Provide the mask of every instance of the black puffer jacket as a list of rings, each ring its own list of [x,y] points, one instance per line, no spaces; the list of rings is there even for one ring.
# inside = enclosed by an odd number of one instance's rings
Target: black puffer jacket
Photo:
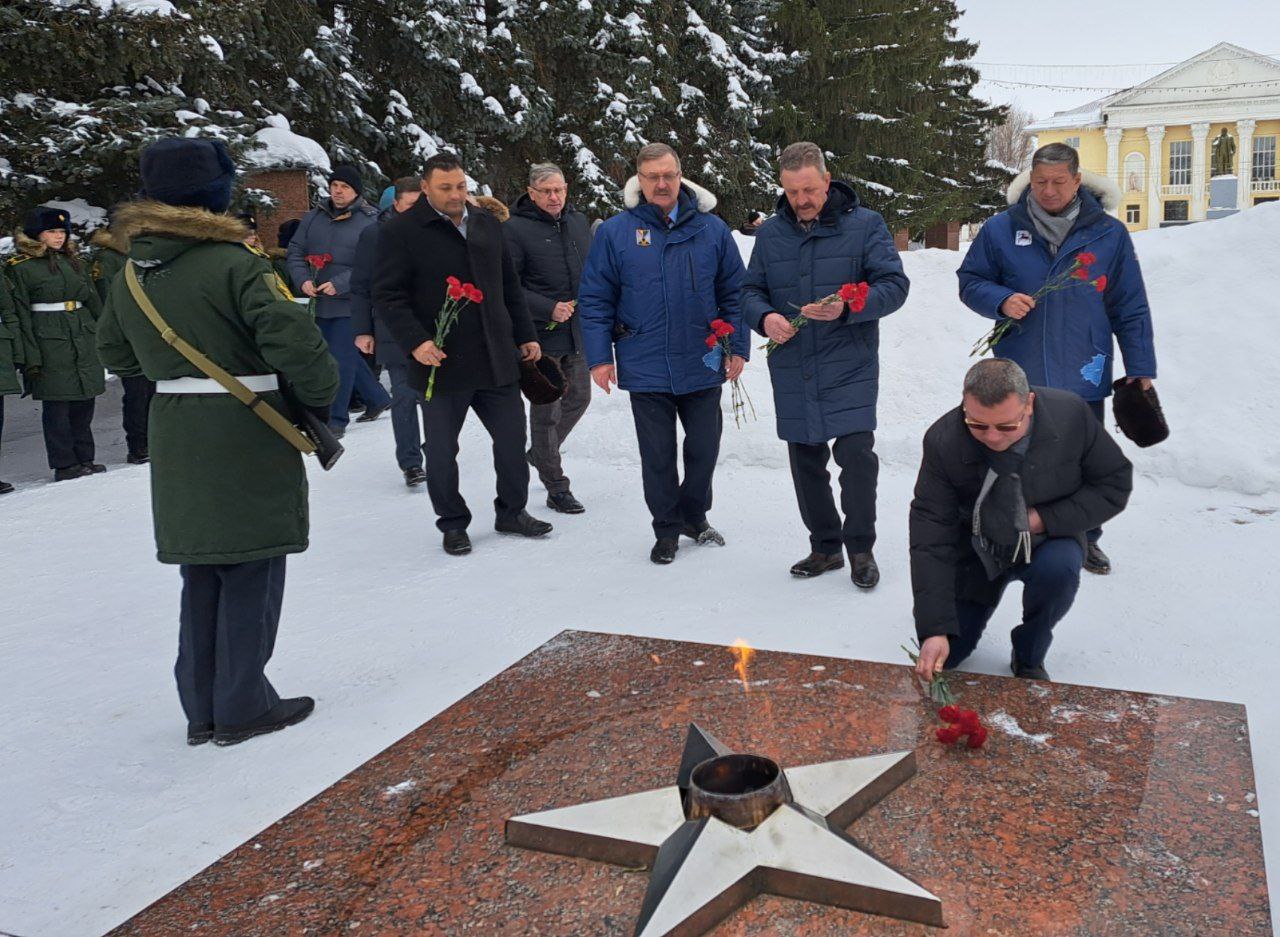
[[[921,641],[933,635],[957,635],[956,597],[994,605],[1000,584],[989,582],[971,542],[971,516],[988,467],[981,445],[966,427],[960,406],[936,421],[925,434],[923,457],[909,516],[910,556],[916,629]],[[1034,386],[1032,437],[1021,470],[1025,503],[1039,512],[1049,537],[1075,537],[1084,549],[1087,533],[1123,511],[1132,489],[1132,465],[1080,397],[1070,392]]]
[[[526,299],[544,353],[552,355],[581,354],[583,349],[580,322],[576,314],[566,323],[549,330],[552,309],[557,302],[568,302],[576,299],[583,266],[590,247],[592,235],[587,218],[568,204],[557,219],[544,212],[525,193],[517,202],[503,230],[517,273],[523,285]]]

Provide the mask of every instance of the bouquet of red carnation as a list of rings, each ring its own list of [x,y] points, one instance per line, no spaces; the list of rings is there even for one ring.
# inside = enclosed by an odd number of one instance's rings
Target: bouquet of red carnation
[[[933,675],[928,685],[928,696],[932,701],[946,705],[954,705],[956,697],[951,689],[944,673],[940,672]],[[918,663],[920,647],[919,641],[913,639],[914,651],[904,646],[900,645],[914,664]]]
[[[841,286],[838,291],[814,302],[823,305],[841,301],[847,304],[851,312],[856,313],[861,312],[865,307],[866,300],[869,290],[869,284],[865,281],[857,283],[846,283]],[[798,330],[811,321],[801,313],[788,320],[792,328]],[[780,344],[771,339],[759,348],[765,350],[766,356],[770,355]],[[794,308],[800,308],[791,303]]]
[[[718,372],[723,368],[727,369],[732,353],[729,337],[736,331],[734,327],[723,319],[717,318],[710,323],[711,332],[705,340],[709,350],[703,357],[703,363],[712,370]],[[753,405],[740,377],[731,380],[731,403],[736,426],[740,426],[749,411],[752,420],[757,419]]]
[[[304,259],[308,265],[311,274],[310,278],[314,286],[321,285],[316,281],[323,270],[334,258],[331,253],[306,255]],[[317,300],[315,296],[309,298],[308,309],[314,318]]]
[[[966,739],[967,748],[976,749],[982,747],[988,737],[988,731],[981,723],[976,711],[960,708],[954,705],[945,705],[938,712],[939,718],[948,725],[935,729],[935,736],[939,742],[949,746],[962,738]]]
[[[469,282],[465,283],[452,275],[446,278],[446,298],[437,316],[434,342],[440,351],[444,350],[446,338],[464,308],[470,303],[479,304],[483,299],[482,291]],[[432,399],[438,366],[433,365],[425,395],[427,402]]]
[[[1086,283],[1090,285],[1099,293],[1105,292],[1107,284],[1106,274],[1091,279],[1089,267],[1097,262],[1096,255],[1091,252],[1081,252],[1075,256],[1072,265],[1057,275],[1051,278],[1032,296],[1032,300],[1038,300],[1049,293]],[[995,345],[1013,328],[1020,327],[1014,319],[1003,317],[998,323],[973,346],[970,356],[981,355],[993,350]]]

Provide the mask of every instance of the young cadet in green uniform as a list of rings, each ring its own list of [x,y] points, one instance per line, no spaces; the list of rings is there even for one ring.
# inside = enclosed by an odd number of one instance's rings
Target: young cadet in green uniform
[[[122,392],[122,423],[127,445],[127,461],[131,464],[144,464],[149,460],[148,429],[148,417],[151,400],[154,394],[154,384],[144,376],[121,377]],[[112,226],[95,230],[88,243],[95,251],[91,271],[95,287],[104,303],[111,284],[124,267],[127,260],[128,244]]]
[[[18,254],[9,260],[6,270],[23,327],[24,376],[34,399],[42,402],[42,425],[49,464],[58,482],[104,471],[105,467],[94,462],[95,446],[91,428],[96,397],[105,391],[104,372],[95,349],[96,323],[101,311],[101,301],[91,282],[89,265],[79,256],[70,234],[69,213],[42,205],[31,212],[15,238]]]
[[[150,415],[152,502],[159,561],[179,565],[183,582],[176,681],[188,723],[187,742],[231,744],[299,722],[311,712],[315,702],[307,696],[281,700],[263,672],[274,647],[283,596],[286,554],[303,552],[308,546],[308,488],[302,457],[294,446],[165,341],[131,294],[126,272],[112,283],[98,338],[99,354],[113,372],[123,375],[144,374],[158,384]],[[247,228],[224,213],[229,204],[235,167],[220,140],[173,138],[153,143],[140,156],[143,199],[117,209],[115,224],[130,244],[129,256],[146,295],[170,329],[281,412],[288,412],[278,385],[287,380],[300,403],[324,417],[338,386],[338,369],[310,315],[292,301],[264,255],[246,245]]]
[[[4,276],[0,275],[0,438],[3,434],[4,414],[4,396],[22,393],[17,371],[24,362],[21,333],[16,310],[7,281]],[[5,494],[13,491],[13,485],[0,479],[0,494]]]

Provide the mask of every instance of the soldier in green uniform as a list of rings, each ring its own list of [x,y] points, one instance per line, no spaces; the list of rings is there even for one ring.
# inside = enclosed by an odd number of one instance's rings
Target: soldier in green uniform
[[[179,565],[183,581],[176,681],[188,724],[188,744],[231,744],[299,722],[311,712],[315,702],[307,696],[281,700],[264,674],[276,637],[284,586],[286,555],[308,547],[308,487],[302,458],[297,449],[163,339],[131,294],[127,275],[112,282],[98,338],[99,354],[113,372],[123,375],[143,373],[158,384],[150,415],[152,502],[159,561]],[[140,156],[144,199],[119,208],[114,224],[130,244],[129,256],[146,295],[172,330],[279,411],[288,412],[279,385],[287,380],[299,402],[323,416],[338,387],[338,369],[311,317],[293,302],[263,254],[246,245],[247,228],[226,214],[235,169],[222,142],[174,137],[151,145]]]
[[[144,464],[149,460],[148,423],[149,410],[154,391],[154,383],[142,375],[121,378],[122,392],[122,421],[127,447],[127,461],[131,464]],[[88,241],[95,251],[92,267],[92,280],[104,304],[111,284],[127,262],[128,244],[113,226],[96,230]]]
[[[4,276],[0,276],[0,438],[3,434],[4,414],[4,397],[21,393],[21,387],[17,372],[23,363],[22,330],[19,325],[16,308],[13,302],[7,281]],[[0,479],[0,494],[13,492],[13,485]]]
[[[42,402],[42,425],[49,464],[58,482],[104,471],[106,467],[94,462],[95,446],[91,428],[96,397],[105,391],[104,372],[95,350],[96,324],[101,312],[101,301],[91,282],[89,265],[79,255],[70,234],[70,215],[64,210],[42,205],[31,212],[15,238],[18,254],[8,261],[7,272],[23,330],[24,375],[33,398]]]

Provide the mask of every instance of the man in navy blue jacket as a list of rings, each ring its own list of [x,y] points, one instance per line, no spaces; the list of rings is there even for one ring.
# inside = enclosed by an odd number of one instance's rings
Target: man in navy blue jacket
[[[578,302],[587,361],[594,382],[608,394],[614,384],[629,392],[640,452],[645,497],[657,539],[649,558],[658,565],[673,562],[681,533],[701,543],[724,543],[707,519],[722,426],[720,403],[722,382],[739,377],[749,355],[749,341],[738,305],[744,266],[727,225],[710,212],[717,202],[712,194],[683,179],[678,155],[666,144],[649,144],[637,156],[637,175],[626,184],[625,211],[603,223],[595,237],[581,279]],[[718,317],[734,326],[731,359],[715,371],[704,363],[712,321]],[[683,483],[679,478],[675,427],[678,419],[685,431]]]
[[[1134,245],[1124,224],[1106,213],[1119,204],[1119,191],[1109,179],[1080,171],[1077,151],[1064,144],[1049,144],[1035,151],[1030,168],[1011,183],[1008,193],[1009,208],[984,224],[958,271],[961,299],[970,309],[991,320],[1015,320],[1016,324],[995,347],[994,355],[1018,362],[1032,384],[1072,391],[1085,399],[1100,422],[1104,417],[1106,398],[1112,393],[1113,337],[1123,356],[1127,382],[1139,381],[1146,390],[1157,375],[1152,320]],[[1077,260],[1089,261],[1087,280],[1035,299],[1034,295],[1045,283],[1070,269]],[[1098,545],[1101,529],[1090,530],[1084,569],[1096,574],[1110,573],[1111,562]]]
[[[743,313],[754,329],[779,344],[768,357],[779,435],[788,445],[790,465],[802,518],[810,533],[811,554],[790,567],[796,577],[812,577],[844,566],[843,551],[849,552],[852,582],[861,589],[873,589],[880,577],[873,553],[878,459],[873,449],[879,374],[878,349],[879,320],[902,307],[910,287],[887,226],[880,215],[862,206],[849,184],[831,180],[821,148],[807,141],[787,146],[780,158],[781,195],[775,215],[759,228],[743,291]],[[868,283],[864,308],[854,309],[843,300],[825,304],[816,302],[836,293],[844,283]],[[840,473],[842,520],[834,502],[827,465],[833,451]],[[789,325],[797,310],[808,319],[800,330]]]

